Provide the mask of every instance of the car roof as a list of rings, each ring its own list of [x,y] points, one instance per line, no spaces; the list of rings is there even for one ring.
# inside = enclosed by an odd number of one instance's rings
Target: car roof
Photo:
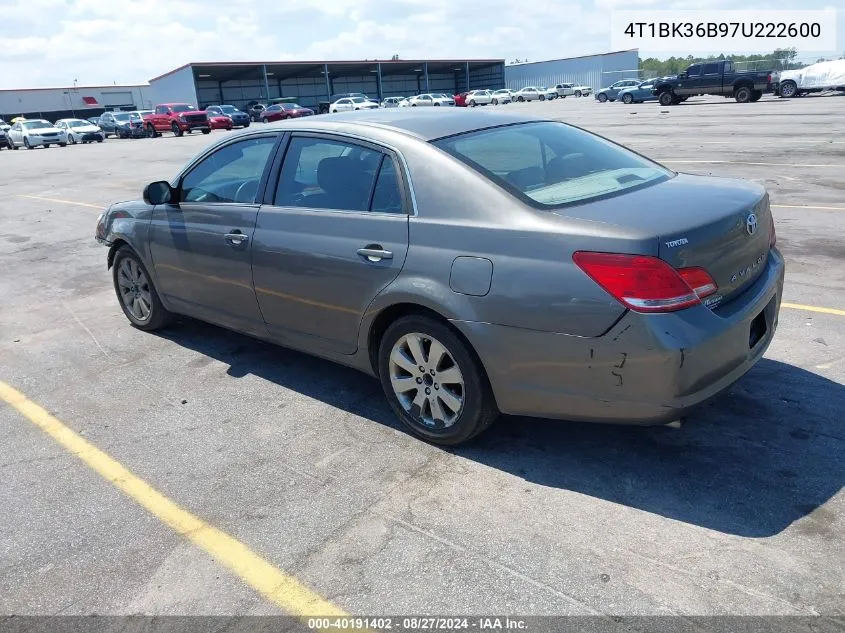
[[[325,117],[307,117],[303,119],[279,122],[275,125],[294,130],[298,128],[321,129],[327,132],[340,131],[352,125],[358,128],[370,127],[404,134],[428,141],[469,132],[481,129],[522,123],[546,121],[549,119],[517,113],[490,111],[486,109],[462,109],[443,108],[431,109],[414,108],[412,109],[377,109],[338,113]]]

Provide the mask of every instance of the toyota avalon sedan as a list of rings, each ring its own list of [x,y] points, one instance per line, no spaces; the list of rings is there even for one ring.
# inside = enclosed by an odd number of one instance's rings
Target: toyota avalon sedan
[[[202,151],[169,180],[149,183],[140,201],[115,203],[98,218],[95,237],[106,246],[117,300],[129,322],[143,331],[163,328],[180,313],[357,368],[378,378],[393,410],[409,431],[436,444],[455,445],[482,433],[500,413],[561,419],[646,425],[674,422],[731,385],[759,360],[771,342],[778,320],[784,274],[766,190],[749,182],[676,173],[621,146],[565,123],[498,111],[395,108],[286,121],[229,135]]]

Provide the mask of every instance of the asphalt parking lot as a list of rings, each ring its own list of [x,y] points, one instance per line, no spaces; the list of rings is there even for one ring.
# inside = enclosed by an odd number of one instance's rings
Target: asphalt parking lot
[[[171,507],[155,514],[95,472],[99,457],[79,458],[20,412],[0,401],[0,614],[273,614],[303,603],[297,596],[270,600],[250,583],[256,570],[238,571],[225,563],[235,543],[243,544],[286,579],[295,579],[349,614],[395,614],[845,615],[845,241],[845,96],[785,100],[766,96],[756,105],[705,97],[671,108],[574,99],[506,106],[572,122],[631,147],[679,171],[752,179],[770,190],[780,246],[788,266],[779,330],[764,359],[724,396],[678,428],[623,428],[504,417],[473,445],[447,451],[415,440],[399,428],[373,379],[345,368],[186,319],[159,335],[134,330],[119,309],[105,264],[106,250],[93,240],[94,220],[108,203],[138,197],[145,183],[169,177],[194,153],[224,132],[0,153],[0,379],[51,415],[184,510],[234,539],[229,550],[203,546],[181,534]]]

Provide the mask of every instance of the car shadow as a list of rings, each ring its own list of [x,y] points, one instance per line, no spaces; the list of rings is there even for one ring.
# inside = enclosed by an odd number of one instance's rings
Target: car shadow
[[[808,530],[826,532],[833,517],[819,507],[839,492],[845,481],[845,433],[841,424],[845,403],[845,387],[795,366],[765,358],[725,394],[699,411],[678,429],[576,423],[504,416],[488,431],[471,444],[447,451],[543,486],[570,490],[724,533],[749,537],[769,537],[781,532],[797,520],[812,515]],[[252,374],[335,407],[395,429],[401,427],[384,400],[378,381],[357,371],[186,318],[158,335],[229,365],[228,374],[235,377]]]

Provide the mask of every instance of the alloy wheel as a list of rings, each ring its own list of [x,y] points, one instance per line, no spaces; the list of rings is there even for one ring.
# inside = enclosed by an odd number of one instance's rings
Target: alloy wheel
[[[149,320],[152,312],[152,300],[149,282],[138,264],[133,258],[127,257],[121,261],[117,278],[120,296],[127,311],[138,321],[142,323]]]
[[[463,409],[465,397],[465,385],[463,376],[453,356],[440,341],[428,335],[412,332],[400,337],[392,348],[389,359],[389,372],[390,384],[399,403],[406,412],[428,427],[440,429],[452,426],[458,419]]]

